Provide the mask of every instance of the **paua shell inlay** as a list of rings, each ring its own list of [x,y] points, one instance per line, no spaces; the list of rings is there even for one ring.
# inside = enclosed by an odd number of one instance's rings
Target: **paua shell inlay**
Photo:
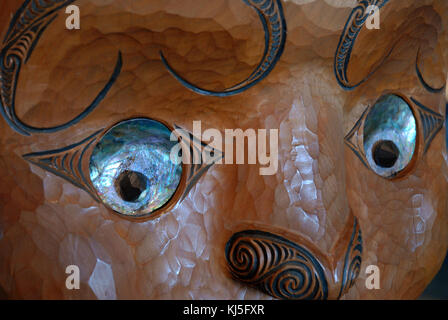
[[[139,118],[122,122],[113,127],[105,134],[94,148],[91,156],[89,168],[91,181],[97,192],[99,197],[105,205],[117,212],[129,216],[142,216],[149,215],[169,202],[179,186],[182,174],[182,164],[175,164],[170,159],[171,148],[179,142],[170,140],[171,130],[161,123],[151,119]]]
[[[366,118],[364,126],[364,149],[366,157],[370,167],[379,175],[388,178],[393,177],[408,166],[414,155],[416,146],[417,130],[417,123],[413,113],[408,103],[402,98],[396,95],[388,94],[379,99],[369,112]]]

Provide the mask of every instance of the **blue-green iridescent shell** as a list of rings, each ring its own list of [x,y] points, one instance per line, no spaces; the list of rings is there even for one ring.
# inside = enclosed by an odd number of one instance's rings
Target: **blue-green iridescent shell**
[[[170,140],[171,130],[161,123],[154,120],[143,118],[138,118],[121,122],[107,131],[94,148],[90,160],[90,178],[100,198],[106,206],[121,214],[134,217],[149,215],[166,204],[176,192],[182,176],[182,164],[175,164],[170,159],[171,148],[179,142]],[[116,189],[117,178],[125,171],[131,171],[136,172],[146,177],[145,188],[136,201],[125,201]]]
[[[407,167],[414,155],[416,146],[417,132],[417,122],[409,104],[402,98],[393,94],[389,94],[381,97],[370,110],[366,118],[364,125],[364,147],[365,155],[369,164],[373,171],[382,176],[387,178],[392,177]],[[393,142],[399,150],[399,156],[392,168],[384,168],[376,164],[372,155],[372,149],[376,143],[383,140],[388,140]]]

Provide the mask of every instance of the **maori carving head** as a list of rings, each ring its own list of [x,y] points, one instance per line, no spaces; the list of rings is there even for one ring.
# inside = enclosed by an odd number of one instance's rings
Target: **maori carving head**
[[[446,88],[448,69],[448,5],[445,0],[404,1],[368,0],[353,1],[321,0],[180,0],[158,1],[136,0],[5,0],[0,3],[0,151],[0,286],[2,293],[14,298],[93,298],[258,299],[266,298],[297,299],[417,298],[439,270],[448,246],[446,132],[445,128]],[[80,290],[66,289],[67,267],[74,265],[80,269]],[[66,29],[67,6],[79,6],[81,29]],[[380,289],[368,289],[366,268],[374,264],[379,271]],[[379,9],[380,29],[369,29],[370,4]],[[246,135],[242,151],[232,145],[238,128]],[[177,155],[197,161],[176,163],[169,158],[174,147],[180,146]]]

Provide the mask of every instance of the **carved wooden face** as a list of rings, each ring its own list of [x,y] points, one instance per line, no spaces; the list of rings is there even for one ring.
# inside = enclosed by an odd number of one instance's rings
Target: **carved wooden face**
[[[445,85],[447,77],[447,31],[448,4],[444,1],[386,1],[286,0],[202,0],[128,1],[124,0],[42,1],[5,0],[0,5],[1,62],[0,191],[0,285],[8,296],[16,298],[173,298],[190,299],[329,298],[417,298],[441,266],[447,247],[447,171],[445,133]],[[250,137],[244,140],[246,155],[239,158],[225,133],[239,128]],[[66,29],[66,9],[70,4],[79,6],[81,29]],[[171,148],[180,141],[183,153],[201,162],[174,164],[169,157]],[[380,7],[380,29],[367,29],[367,3]],[[80,290],[68,290],[66,268],[73,265],[80,269]],[[380,289],[369,289],[367,268],[379,273]],[[203,162],[207,153],[214,161]]]

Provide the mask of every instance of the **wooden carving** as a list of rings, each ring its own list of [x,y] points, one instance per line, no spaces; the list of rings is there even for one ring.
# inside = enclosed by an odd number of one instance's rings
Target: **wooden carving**
[[[132,0],[2,0],[0,6],[0,296],[16,299],[409,299],[418,298],[440,268],[448,247],[446,92],[448,69],[448,2],[444,0]]]

